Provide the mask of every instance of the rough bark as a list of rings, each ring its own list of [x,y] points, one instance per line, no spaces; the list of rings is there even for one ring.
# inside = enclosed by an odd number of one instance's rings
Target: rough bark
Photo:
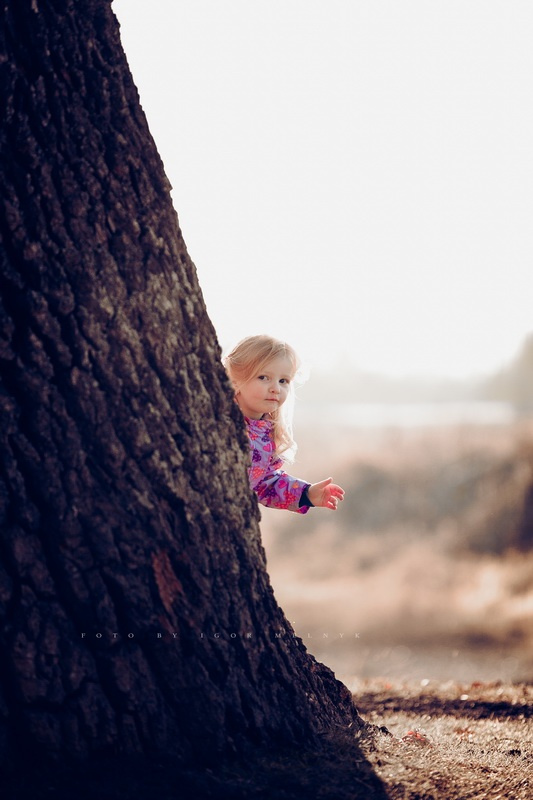
[[[232,401],[215,337],[169,195],[169,188],[121,48],[118,27],[107,0],[5,0],[1,11],[0,320],[0,753],[34,752],[85,757],[97,753],[171,753],[179,758],[243,748],[247,742],[299,741],[336,726],[361,725],[348,690],[297,641],[272,595],[260,541],[257,506],[246,479],[247,446],[239,410]]]

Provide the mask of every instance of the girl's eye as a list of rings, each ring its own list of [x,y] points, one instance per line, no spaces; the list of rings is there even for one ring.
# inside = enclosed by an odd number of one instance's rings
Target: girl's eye
[[[266,380],[267,376],[265,375],[260,375],[259,374],[258,379],[262,381],[265,380]]]
[[[283,378],[281,380],[280,378],[280,383],[283,384],[287,384],[289,383],[289,379]]]

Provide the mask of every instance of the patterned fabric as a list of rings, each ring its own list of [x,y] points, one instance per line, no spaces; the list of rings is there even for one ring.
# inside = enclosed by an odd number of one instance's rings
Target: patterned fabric
[[[300,507],[299,502],[303,492],[310,484],[302,480],[292,477],[283,471],[283,459],[274,455],[275,445],[273,439],[273,424],[271,420],[265,419],[256,420],[245,417],[251,450],[251,465],[249,469],[249,477],[251,488],[256,492],[259,502],[265,506],[288,510],[300,513],[307,513],[310,506],[304,505]]]

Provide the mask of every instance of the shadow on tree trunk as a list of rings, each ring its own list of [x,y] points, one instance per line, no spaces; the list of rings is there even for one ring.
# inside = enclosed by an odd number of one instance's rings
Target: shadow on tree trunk
[[[289,747],[282,749],[249,748],[249,752],[231,760],[215,761],[208,766],[182,768],[169,758],[139,759],[101,759],[89,764],[41,763],[28,772],[27,766],[12,767],[0,785],[4,797],[14,800],[30,797],[34,800],[78,800],[120,800],[146,800],[151,797],[163,800],[249,800],[270,798],[278,800],[385,800],[388,796],[382,783],[375,775],[354,738],[343,733],[328,736],[316,747]]]

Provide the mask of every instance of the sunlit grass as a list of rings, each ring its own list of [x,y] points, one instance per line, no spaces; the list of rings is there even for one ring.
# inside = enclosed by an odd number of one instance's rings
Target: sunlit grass
[[[501,708],[506,700],[519,705],[519,710],[531,703],[533,691],[527,687],[508,687],[496,685],[461,687],[451,683],[443,686],[400,685],[382,681],[365,683],[365,719],[380,726],[386,725],[392,735],[379,735],[367,750],[369,760],[378,775],[385,782],[390,798],[455,798],[463,800],[489,798],[493,800],[529,800],[532,789],[530,776],[533,771],[533,750],[531,717],[525,712],[513,717],[502,712],[502,716],[477,719],[470,717],[467,701],[462,715],[456,701],[463,697],[475,699],[479,711],[485,702],[488,715],[496,700]],[[391,712],[383,709],[382,700],[388,693],[403,699],[412,710]],[[434,710],[429,713],[416,713],[416,697],[424,690],[435,702]],[[445,712],[447,699],[455,702],[454,714]],[[422,738],[406,737],[407,731],[418,731]],[[372,711],[373,696],[375,707]]]

